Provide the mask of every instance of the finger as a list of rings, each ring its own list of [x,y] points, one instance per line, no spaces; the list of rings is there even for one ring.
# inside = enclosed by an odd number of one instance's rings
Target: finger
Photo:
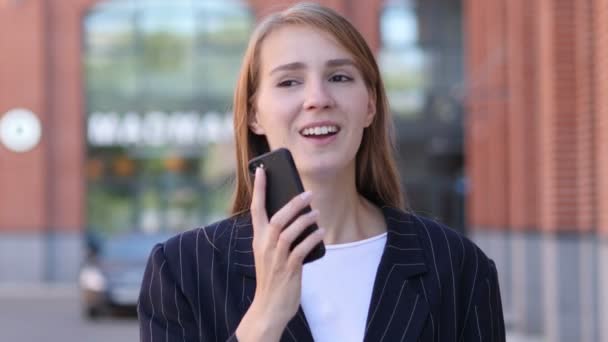
[[[311,203],[312,198],[312,194],[308,191],[298,195],[293,198],[285,205],[274,214],[270,219],[270,224],[275,227],[277,227],[281,230],[286,227],[288,223],[294,219],[305,207]]]
[[[288,260],[288,267],[292,269],[296,269],[302,266],[304,260],[309,253],[315,248],[317,244],[321,242],[325,233],[325,229],[320,228],[308,236],[293,249],[290,254]]]
[[[312,210],[311,212],[304,214],[300,216],[290,225],[281,232],[279,238],[278,237],[277,250],[279,256],[282,260],[286,260],[290,250],[290,248],[293,243],[306,229],[317,221],[319,214],[317,210]]]
[[[254,234],[257,227],[265,226],[268,221],[265,205],[266,189],[266,177],[265,172],[262,167],[257,167],[255,173],[253,191],[251,205],[251,215],[254,228]]]

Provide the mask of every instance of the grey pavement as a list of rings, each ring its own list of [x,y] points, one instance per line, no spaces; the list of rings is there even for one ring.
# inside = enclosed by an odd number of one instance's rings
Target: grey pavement
[[[0,286],[0,341],[17,341],[28,342],[32,341],[66,342],[77,341],[96,342],[107,341],[116,342],[139,341],[139,335],[136,317],[122,314],[121,317],[104,318],[92,322],[85,319],[81,316],[81,309],[76,288],[70,287],[64,287],[43,288],[35,286]]]

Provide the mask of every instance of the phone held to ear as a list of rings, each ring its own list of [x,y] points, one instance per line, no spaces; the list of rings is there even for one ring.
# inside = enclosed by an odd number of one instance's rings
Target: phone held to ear
[[[250,160],[248,166],[250,174],[253,178],[257,167],[261,167],[265,170],[266,178],[266,208],[268,217],[271,218],[275,213],[296,196],[304,192],[302,183],[289,149],[281,148],[259,156]],[[321,258],[325,253],[325,247],[322,241],[314,247],[304,260],[304,264]],[[309,235],[318,229],[318,225],[314,224],[305,229],[292,244],[290,250],[291,250]],[[288,226],[299,216],[311,211],[310,206],[307,206],[295,217],[286,225]]]

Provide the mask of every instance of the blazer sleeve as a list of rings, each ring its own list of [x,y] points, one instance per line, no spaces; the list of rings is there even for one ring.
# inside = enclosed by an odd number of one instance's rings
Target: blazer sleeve
[[[499,286],[496,267],[492,260],[487,259],[488,264],[488,271],[486,275],[478,277],[474,284],[470,299],[470,303],[467,307],[467,312],[463,329],[459,341],[477,341],[504,342],[506,338],[502,306]]]
[[[184,294],[181,286],[176,280],[166,257],[163,243],[154,247],[148,260],[142,283],[137,307],[140,333],[140,341],[144,342],[153,341],[205,341],[207,337],[194,313],[193,307]],[[235,333],[226,341],[237,342]]]

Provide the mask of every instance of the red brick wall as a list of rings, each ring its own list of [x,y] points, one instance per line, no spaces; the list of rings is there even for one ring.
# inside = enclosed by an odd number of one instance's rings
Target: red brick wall
[[[500,1],[466,0],[465,35],[468,39],[468,95],[469,117],[467,121],[467,168],[471,179],[472,191],[468,200],[470,225],[477,228],[507,227],[511,229],[539,229],[547,231],[592,231],[599,226],[606,227],[607,160],[606,116],[608,107],[601,90],[606,90],[606,20],[607,10],[598,0],[542,0],[528,1],[518,0]]]
[[[46,33],[46,38],[51,46],[47,60],[49,64],[48,69],[47,97],[52,118],[49,123],[50,143],[48,150],[49,165],[46,178],[52,179],[49,189],[51,196],[48,206],[49,218],[47,223],[56,230],[80,230],[86,222],[85,210],[86,206],[84,162],[86,152],[84,128],[85,124],[84,85],[81,64],[82,23],[86,10],[95,4],[96,0],[83,0],[73,1],[51,0],[47,11],[50,21],[50,26]]]
[[[537,33],[538,53],[533,62],[538,74],[538,78],[535,84],[538,94],[538,124],[537,128],[538,136],[535,145],[530,147],[538,150],[538,158],[536,162],[538,166],[536,175],[538,182],[538,209],[536,226],[543,228],[554,226],[553,218],[551,210],[553,206],[551,199],[555,197],[555,168],[553,164],[554,148],[553,144],[554,138],[552,126],[553,111],[555,106],[553,93],[554,73],[553,67],[554,63],[552,47],[553,27],[554,22],[552,0],[540,0],[535,3],[538,13]]]
[[[529,6],[527,1],[520,0],[506,2],[507,31],[506,42],[506,58],[508,62],[507,73],[507,111],[509,154],[509,165],[508,170],[510,182],[510,186],[507,191],[509,195],[509,216],[508,225],[515,230],[529,230],[536,226],[536,199],[537,187],[536,176],[537,154],[534,148],[537,136],[536,131],[536,118],[537,107],[535,82],[537,78],[533,62],[537,54],[536,29],[532,23],[536,15],[535,7]]]
[[[608,6],[605,1],[598,0],[594,0],[592,4],[593,29],[595,34],[593,40],[593,46],[594,52],[593,59],[594,67],[593,88],[595,111],[595,135],[594,139],[595,143],[595,165],[596,187],[595,197],[597,200],[596,210],[597,214],[596,224],[600,233],[608,235],[608,95],[608,52]]]
[[[26,153],[13,153],[0,146],[0,231],[42,231],[46,229],[76,231],[84,226],[84,205],[85,197],[83,165],[85,151],[83,130],[84,124],[80,54],[81,18],[84,9],[95,2],[91,0],[71,1],[52,0],[8,2],[0,6],[0,50],[2,54],[0,68],[0,115],[14,107],[24,107],[33,111],[41,118],[43,130],[41,144],[33,150]]]
[[[80,32],[81,18],[73,2],[57,1],[51,1],[47,12],[50,20],[50,26],[45,38],[51,47],[46,58],[49,64],[47,72],[48,80],[46,89],[51,119],[47,128],[50,140],[47,152],[49,161],[47,172],[47,179],[52,180],[49,188],[51,199],[48,204],[49,215],[47,224],[56,229],[78,230],[84,225],[83,213],[85,205],[83,170],[84,160],[84,137],[82,130],[85,115],[82,100],[83,89],[81,80],[80,55]]]
[[[555,169],[555,197],[551,199],[554,203],[551,209],[551,215],[555,217],[554,222],[548,229],[567,230],[577,229],[586,231],[591,229],[593,219],[594,205],[590,195],[594,180],[591,174],[593,158],[591,158],[591,137],[593,136],[591,126],[591,96],[589,83],[591,68],[589,55],[591,51],[590,46],[589,12],[587,8],[588,0],[574,2],[567,0],[553,1],[554,13],[554,32],[552,46],[554,62],[554,107],[552,127],[555,135],[553,143],[555,149],[552,162]]]
[[[486,63],[488,67],[488,79],[487,112],[483,114],[488,117],[488,129],[490,133],[486,155],[494,161],[487,166],[488,174],[488,192],[492,197],[488,199],[488,213],[489,228],[503,228],[508,222],[509,211],[508,192],[510,182],[508,170],[509,160],[508,156],[509,150],[508,141],[509,127],[506,112],[508,101],[508,91],[506,81],[506,56],[507,50],[504,43],[506,38],[505,11],[505,2],[490,1],[487,5],[485,14],[487,23],[485,36],[488,53]]]
[[[576,69],[576,81],[574,85],[576,93],[576,128],[575,132],[577,149],[574,158],[574,163],[577,167],[576,183],[577,195],[577,220],[575,224],[579,230],[587,232],[595,229],[596,209],[595,191],[597,179],[595,173],[595,157],[594,153],[595,145],[594,141],[595,99],[593,88],[594,70],[596,66],[593,60],[594,51],[593,47],[596,34],[593,30],[591,8],[593,0],[575,1],[575,17],[574,22],[576,43],[573,47]]]
[[[341,0],[320,0],[316,2],[334,9],[349,19],[357,28],[362,34],[370,45],[372,49],[377,50],[380,44],[379,37],[379,16],[384,0],[367,0],[363,1]],[[263,16],[274,11],[283,9],[290,5],[302,1],[300,0],[250,0],[249,2],[252,6],[257,16]]]
[[[506,36],[506,18],[504,14],[505,8],[503,3],[470,0],[464,4],[465,15],[467,61],[468,117],[465,125],[466,135],[465,146],[467,167],[471,184],[467,212],[470,222],[474,222],[476,227],[483,227],[487,229],[494,229],[506,226],[510,210],[510,204],[508,191],[510,183],[508,168],[509,153],[508,138],[510,129],[506,114],[507,110],[507,77],[505,40]],[[476,18],[476,20],[467,20],[466,18]]]
[[[45,37],[43,33],[45,29],[45,19],[43,1],[29,1],[18,4],[7,2],[0,7],[0,115],[16,107],[26,108],[37,114],[42,121],[43,131],[42,142],[32,151],[17,154],[8,150],[0,143],[0,230],[15,229],[26,231],[36,230],[42,227],[47,218],[46,199],[48,181],[45,177],[46,173],[46,151],[48,140],[46,132],[48,121],[48,115],[45,90],[46,84]]]

